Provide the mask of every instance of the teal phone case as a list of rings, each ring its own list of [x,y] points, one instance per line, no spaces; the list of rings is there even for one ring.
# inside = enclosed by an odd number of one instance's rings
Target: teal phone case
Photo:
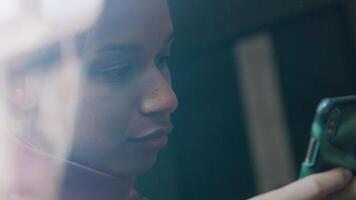
[[[355,127],[356,119],[351,119],[346,123],[339,127],[334,128],[338,131],[336,136],[329,135],[326,131],[326,126],[331,114],[337,116],[338,109],[344,107],[356,107],[356,95],[354,96],[350,96],[330,98],[323,99],[318,105],[313,123],[311,129],[311,137],[305,161],[302,163],[299,177],[302,178],[311,174],[323,171],[335,167],[339,166],[351,169],[352,170],[356,170],[355,145],[356,132],[351,129]]]

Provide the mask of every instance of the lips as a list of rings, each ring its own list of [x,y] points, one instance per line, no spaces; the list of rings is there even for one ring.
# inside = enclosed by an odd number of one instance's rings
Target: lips
[[[128,138],[128,142],[133,143],[140,144],[151,144],[155,146],[164,146],[167,142],[167,138],[169,134],[172,130],[174,128],[170,127],[166,127],[168,128],[162,128],[156,129],[152,131],[149,131],[141,135],[140,135],[133,137]]]

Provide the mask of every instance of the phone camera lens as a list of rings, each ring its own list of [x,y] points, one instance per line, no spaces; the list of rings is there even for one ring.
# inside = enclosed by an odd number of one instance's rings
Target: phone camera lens
[[[340,109],[335,108],[337,109],[332,110],[329,116],[330,116],[327,122],[326,129],[326,135],[331,139],[335,138],[336,136],[337,123],[338,123],[341,113]]]

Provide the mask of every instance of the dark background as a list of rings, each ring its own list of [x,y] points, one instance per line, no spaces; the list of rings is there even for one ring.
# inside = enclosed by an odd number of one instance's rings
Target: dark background
[[[171,63],[174,86],[180,101],[179,109],[174,115],[175,130],[171,136],[169,145],[163,150],[154,169],[139,179],[136,187],[153,200],[186,200],[245,199],[256,194],[255,182],[248,145],[242,104],[233,52],[235,42],[259,32],[267,32],[272,38],[279,76],[283,106],[286,112],[290,142],[297,170],[304,157],[308,140],[309,129],[316,105],[322,97],[354,94],[356,85],[355,56],[355,34],[352,23],[352,8],[347,1],[319,0],[196,0],[171,0],[170,5],[176,34],[173,57]]]

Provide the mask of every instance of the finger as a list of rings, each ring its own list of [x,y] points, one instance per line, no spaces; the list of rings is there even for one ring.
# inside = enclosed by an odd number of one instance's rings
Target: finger
[[[350,170],[345,169],[341,168],[337,168],[321,173],[312,175],[298,181],[285,188],[285,191],[290,193],[295,192],[293,193],[301,198],[297,199],[310,200],[318,200],[324,198],[333,193],[342,189],[349,183],[352,178],[352,174]]]
[[[356,199],[356,178],[353,178],[352,180],[345,188],[329,197],[328,200],[349,200]]]
[[[293,200],[320,200],[335,192],[340,190],[346,186],[351,179],[352,175],[350,171],[345,169],[339,168],[338,168],[322,173],[312,175],[297,181],[286,186],[282,188],[254,198],[251,200],[286,200],[284,199]]]

